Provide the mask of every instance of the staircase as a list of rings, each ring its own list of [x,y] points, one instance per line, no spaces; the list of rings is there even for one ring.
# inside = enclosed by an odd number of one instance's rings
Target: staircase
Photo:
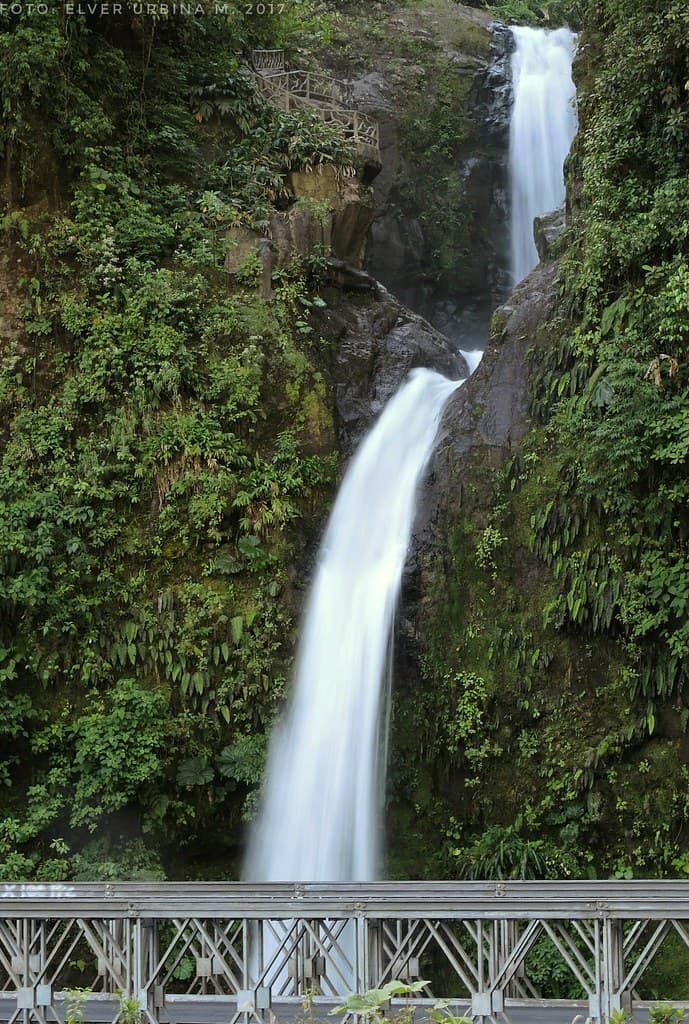
[[[269,102],[284,111],[307,109],[315,111],[325,122],[338,125],[346,138],[355,148],[365,165],[380,168],[380,146],[378,121],[363,113],[352,109],[352,91],[345,83],[321,74],[298,70],[285,70],[284,50],[252,50],[250,69],[259,88]]]

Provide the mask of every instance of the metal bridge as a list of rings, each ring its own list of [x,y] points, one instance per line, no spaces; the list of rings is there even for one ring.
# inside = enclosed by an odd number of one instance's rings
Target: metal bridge
[[[682,948],[689,947],[689,882],[656,881],[512,882],[394,882],[350,884],[146,883],[0,884],[0,1021],[64,1021],[66,990],[89,988],[86,1021],[114,1020],[120,994],[137,1002],[144,1022],[284,1023],[303,1016],[302,1003],[307,1000],[309,1020],[339,1002],[343,995],[380,987],[392,980],[428,980],[427,988],[413,998],[418,1022],[436,998],[451,999],[453,1013],[465,1013],[478,1022],[570,1022],[575,1018],[605,1024],[615,1009],[638,1007],[642,978],[666,940],[677,935]],[[530,953],[547,943],[553,963],[568,972],[580,999],[548,1005],[529,976]]]

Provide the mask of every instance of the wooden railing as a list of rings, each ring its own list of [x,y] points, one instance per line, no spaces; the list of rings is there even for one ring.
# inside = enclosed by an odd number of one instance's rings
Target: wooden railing
[[[306,108],[315,110],[323,120],[340,126],[346,139],[355,145],[366,158],[380,159],[379,123],[373,118],[361,112],[351,109],[353,98],[351,88],[342,82],[321,74],[300,70],[288,71],[284,69],[284,55],[282,51],[265,50],[252,52],[252,69],[258,86],[269,101],[279,108],[286,111]]]
[[[284,58],[284,51],[281,49],[263,49],[261,50],[253,50],[251,54],[251,65],[254,70],[260,74],[271,72],[279,72],[284,70],[285,63]]]
[[[300,70],[289,71],[261,72],[263,80],[280,89],[315,104],[336,105],[344,107],[351,106],[353,101],[351,88],[342,82],[324,75]]]

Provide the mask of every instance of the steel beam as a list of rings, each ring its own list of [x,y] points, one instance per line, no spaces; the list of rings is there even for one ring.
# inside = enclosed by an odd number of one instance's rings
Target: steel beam
[[[529,960],[539,943],[546,942],[577,983],[593,1024],[605,1024],[616,1009],[630,1007],[643,975],[669,935],[678,935],[689,946],[689,883],[671,881],[567,882],[429,882],[353,884],[143,883],[36,885],[0,885],[0,1005],[12,1008],[1,1020],[43,1024],[64,1018],[64,992],[75,987],[89,988],[106,1006],[116,1002],[119,993],[135,1001],[150,1024],[172,1019],[174,1000],[221,1001],[228,1024],[272,1021],[280,1007],[295,1007],[304,999],[330,1006],[350,992],[378,988],[392,980],[428,980],[417,1000],[420,1004],[441,996],[467,1008],[476,1021],[507,1024],[513,1000],[541,1005],[537,987],[529,976]]]

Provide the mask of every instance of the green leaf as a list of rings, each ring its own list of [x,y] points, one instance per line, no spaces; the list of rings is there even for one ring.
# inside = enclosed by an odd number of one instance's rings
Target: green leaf
[[[430,983],[424,979],[411,983],[406,983],[399,981],[392,981],[379,989],[372,989],[362,994],[354,994],[348,997],[342,1005],[330,1011],[329,1016],[343,1013],[370,1014],[376,1013],[391,997],[398,995],[408,995],[422,990]]]
[[[213,769],[204,758],[199,757],[195,757],[181,763],[177,772],[177,783],[181,786],[191,787],[205,785],[209,783],[213,780],[215,774]]]

